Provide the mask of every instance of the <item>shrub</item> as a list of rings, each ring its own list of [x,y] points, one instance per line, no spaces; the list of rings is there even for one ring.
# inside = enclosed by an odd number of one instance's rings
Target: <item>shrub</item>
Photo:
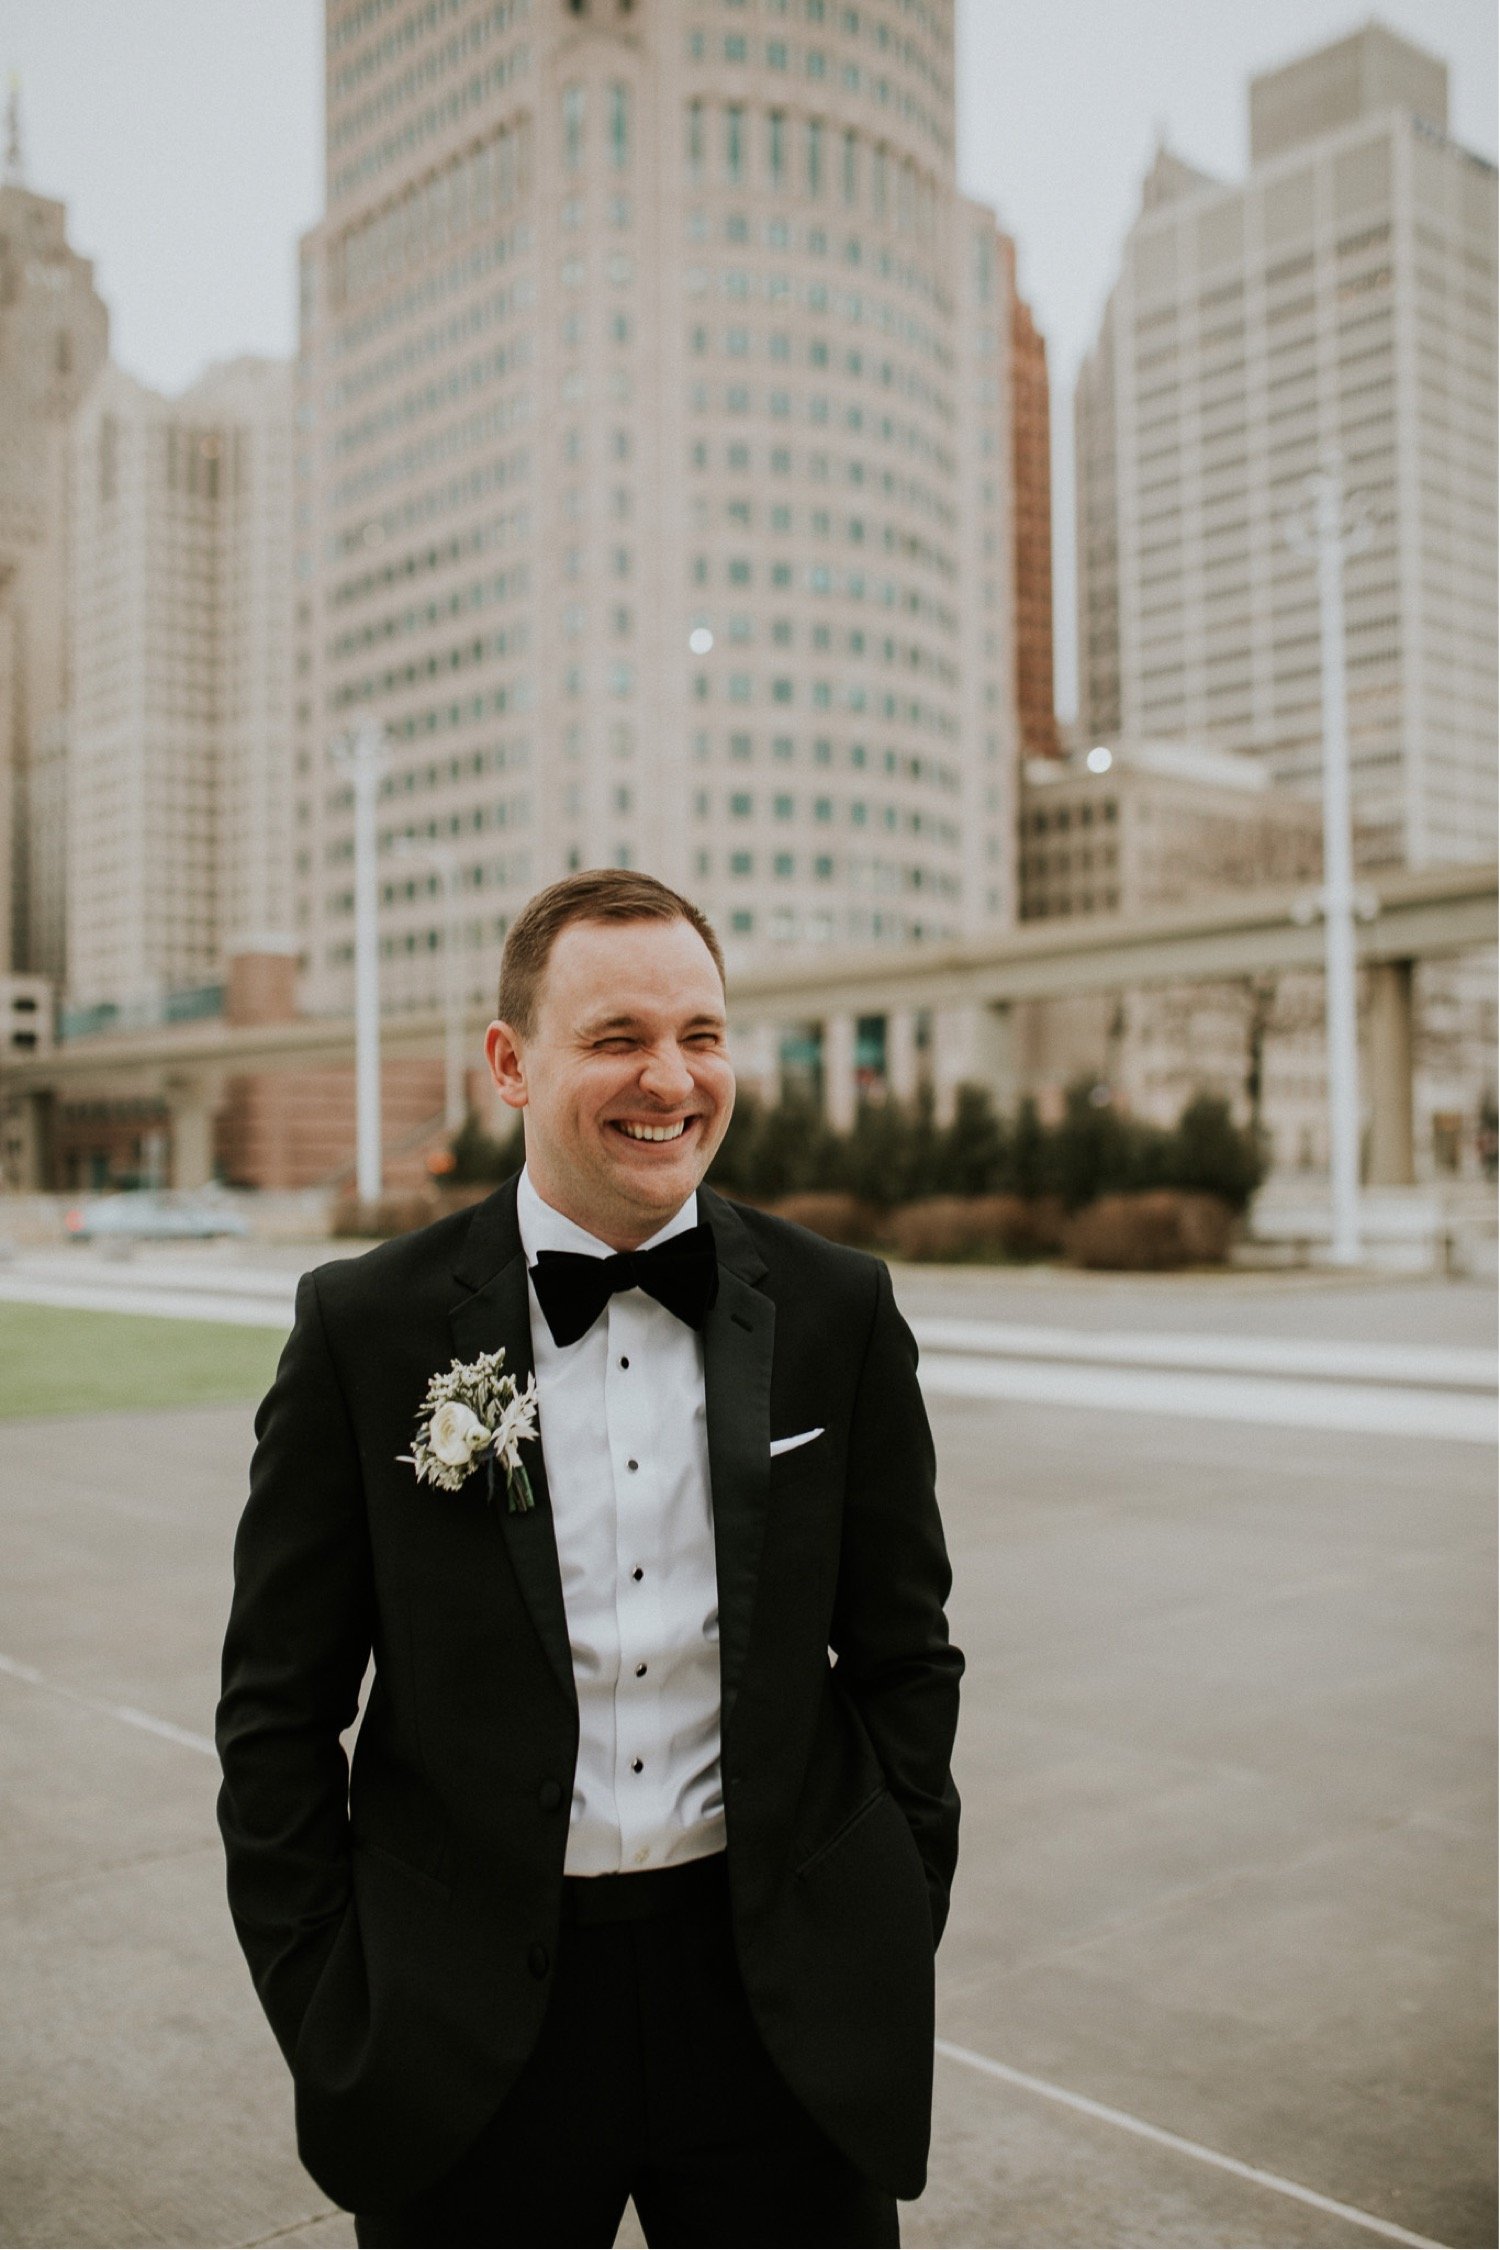
[[[894,1254],[914,1262],[946,1262],[1029,1259],[1050,1254],[1060,1247],[1061,1208],[1051,1199],[1028,1199],[1006,1193],[963,1197],[945,1195],[921,1198],[890,1215],[885,1234]]]
[[[1224,1199],[1166,1188],[1101,1196],[1073,1216],[1067,1225],[1065,1245],[1068,1258],[1075,1264],[1094,1270],[1165,1271],[1191,1264],[1222,1262],[1227,1257],[1234,1216]]]
[[[440,1188],[420,1189],[388,1194],[369,1204],[362,1204],[354,1194],[343,1195],[335,1205],[330,1230],[335,1238],[384,1239],[417,1230],[442,1217],[477,1204],[493,1191],[487,1182],[454,1183],[450,1173]]]
[[[874,1248],[882,1238],[881,1214],[861,1198],[842,1190],[809,1190],[780,1197],[769,1206],[774,1215],[803,1227],[830,1241],[857,1248]]]
[[[495,1185],[519,1171],[524,1161],[524,1130],[519,1113],[511,1130],[503,1137],[491,1136],[484,1128],[475,1114],[471,1111],[450,1144],[454,1165],[443,1177],[454,1183],[484,1183]]]
[[[1172,1187],[1201,1190],[1223,1199],[1235,1213],[1243,1212],[1265,1173],[1265,1160],[1253,1134],[1234,1125],[1227,1102],[1205,1093],[1188,1103],[1168,1140],[1163,1175]]]

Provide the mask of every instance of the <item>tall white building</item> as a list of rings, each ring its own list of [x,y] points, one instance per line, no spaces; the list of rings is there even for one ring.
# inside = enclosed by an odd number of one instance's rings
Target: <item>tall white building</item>
[[[198,988],[207,1007],[232,955],[287,946],[293,915],[289,830],[292,769],[292,379],[284,363],[244,358],[213,369],[176,400],[157,395],[109,365],[80,409],[73,431],[75,671],[71,717],[67,992],[73,1011],[157,1012]]]
[[[1320,632],[1312,563],[1287,543],[1286,526],[1305,504],[1305,480],[1330,451],[1340,455],[1349,502],[1371,524],[1371,545],[1347,564],[1347,657],[1354,812],[1365,864],[1425,863],[1494,853],[1496,698],[1496,169],[1447,138],[1447,71],[1442,63],[1373,23],[1347,39],[1253,81],[1250,91],[1252,161],[1247,181],[1228,185],[1159,155],[1076,400],[1081,723],[1090,737],[1189,737],[1259,754],[1277,779],[1315,793],[1320,776]]]
[[[108,314],[94,287],[92,266],[67,241],[65,206],[24,186],[17,94],[11,91],[4,179],[0,186],[0,968],[43,975],[56,986],[64,971],[64,873],[66,846],[66,724],[71,662],[68,610],[70,421],[108,351]]]
[[[916,941],[1012,918],[1015,761],[1010,264],[993,215],[956,195],[951,0],[711,4],[706,0],[328,0],[326,217],[303,243],[299,390],[297,910],[310,1009],[347,1008],[352,984],[352,807],[330,748],[359,719],[380,721],[391,747],[382,843],[405,831],[460,855],[466,987],[487,995],[507,922],[534,888],[578,866],[639,865],[686,889],[710,911],[734,959],[780,945]],[[439,993],[444,920],[438,873],[393,856],[382,877],[386,1005],[430,1005]]]

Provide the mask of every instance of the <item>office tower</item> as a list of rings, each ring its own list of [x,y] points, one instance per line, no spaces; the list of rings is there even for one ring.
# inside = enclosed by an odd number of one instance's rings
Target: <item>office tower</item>
[[[689,891],[711,912],[734,962],[774,947],[936,939],[1011,919],[1015,740],[1012,268],[992,214],[959,199],[954,180],[952,8],[591,0],[472,0],[398,18],[374,0],[330,0],[327,13],[327,210],[303,244],[299,419],[297,866],[305,1006],[345,1010],[352,990],[352,816],[332,745],[363,718],[385,729],[390,761],[381,830],[459,855],[465,990],[485,998],[508,920],[534,888],[579,866],[638,865]],[[389,1008],[432,1006],[441,988],[442,876],[419,857],[382,866],[383,993]]]
[[[291,605],[293,403],[290,372],[283,363],[243,358],[213,369],[175,400],[154,393],[111,365],[101,374],[74,423],[75,678],[71,725],[72,790],[69,829],[69,1029],[93,1022],[217,1011],[230,959],[290,949]]]
[[[1495,169],[1447,138],[1446,66],[1375,23],[1332,46],[1256,79],[1250,88],[1251,168],[1244,184],[1215,181],[1162,152],[1150,174],[1105,319],[1077,389],[1080,719],[1089,737],[1188,737],[1258,754],[1278,780],[1316,794],[1321,769],[1320,628],[1312,562],[1286,540],[1312,470],[1337,452],[1351,508],[1369,523],[1371,544],[1346,567],[1349,726],[1356,825],[1366,866],[1483,857],[1495,851]]]
[[[1026,761],[1021,792],[1020,863],[1022,914],[1028,920],[1160,915],[1235,890],[1316,889],[1321,873],[1321,820],[1318,802],[1274,787],[1261,760],[1199,744],[1118,741],[1070,756]],[[1321,977],[1298,971],[1024,1003],[1013,1012],[1017,1068],[1047,1109],[1059,1108],[1066,1088],[1091,1077],[1130,1113],[1167,1124],[1201,1091],[1218,1094],[1259,1131],[1270,1163],[1281,1170],[1303,1169],[1326,1160],[1326,1126]]]
[[[11,90],[4,180],[0,187],[0,968],[43,975],[56,985],[63,975],[67,709],[70,656],[67,612],[69,423],[108,350],[108,314],[94,287],[91,263],[69,248],[64,205],[24,186],[17,93]]]
[[[1024,757],[1051,757],[1061,753],[1055,707],[1052,568],[1050,391],[1045,340],[1015,286],[1016,246],[1007,236],[1005,244],[1013,316],[1011,324],[1011,421],[1015,560],[1016,698],[1021,752]]]

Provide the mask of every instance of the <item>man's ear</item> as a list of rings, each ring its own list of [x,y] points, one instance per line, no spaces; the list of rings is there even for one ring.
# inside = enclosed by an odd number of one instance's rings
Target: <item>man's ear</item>
[[[487,1028],[485,1043],[486,1060],[494,1083],[503,1101],[512,1108],[520,1109],[526,1106],[528,1098],[523,1060],[519,1041],[512,1027],[501,1021],[493,1021]]]

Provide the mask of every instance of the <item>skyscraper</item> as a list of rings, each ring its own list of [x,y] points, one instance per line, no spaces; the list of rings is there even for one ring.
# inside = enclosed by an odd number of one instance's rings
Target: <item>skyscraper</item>
[[[1446,66],[1374,23],[1347,39],[1254,80],[1250,90],[1252,162],[1246,183],[1224,184],[1159,153],[1077,401],[1080,719],[1089,737],[1185,737],[1258,753],[1277,779],[1315,793],[1321,765],[1320,634],[1312,562],[1287,544],[1287,524],[1304,506],[1307,474],[1335,452],[1352,506],[1369,521],[1371,542],[1346,571],[1350,742],[1355,815],[1365,864],[1426,863],[1495,851],[1496,169],[1448,139]]]
[[[290,370],[281,362],[244,358],[213,369],[176,400],[156,394],[109,365],[77,415],[73,433],[75,682],[71,722],[68,918],[69,1000],[79,1013],[184,1007],[195,987],[212,1006],[232,956],[288,949],[293,907],[290,892],[293,403]]]
[[[71,657],[68,621],[69,423],[108,349],[108,316],[93,284],[92,265],[68,246],[65,206],[24,186],[17,91],[10,95],[4,180],[0,187],[0,968],[34,972],[58,982],[64,971],[64,867],[66,847],[66,721]]]
[[[835,6],[812,0],[729,7],[644,0],[459,0],[404,13],[387,0],[328,0],[327,216],[303,243],[299,403],[297,891],[308,1007],[346,1008],[352,984],[352,813],[329,746],[361,717],[381,722],[390,747],[382,839],[405,832],[461,851],[467,989],[487,994],[506,922],[533,888],[578,866],[638,865],[688,889],[712,912],[733,960],[779,945],[921,941],[1012,918],[1015,721],[1012,266],[992,214],[956,194],[951,4]],[[443,920],[436,872],[392,859],[382,871],[384,994],[392,1007],[435,1001]]]

